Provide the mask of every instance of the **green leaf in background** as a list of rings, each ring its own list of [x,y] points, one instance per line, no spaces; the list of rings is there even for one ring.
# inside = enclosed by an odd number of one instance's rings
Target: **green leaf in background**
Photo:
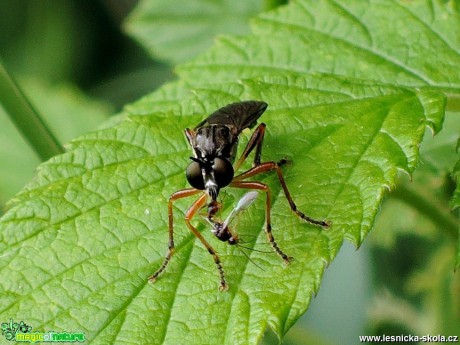
[[[90,18],[85,26],[77,26],[83,15],[77,4],[70,0],[64,0],[51,4],[46,2],[26,1],[20,3],[14,0],[3,0],[0,5],[0,44],[2,56],[10,73],[14,76],[36,76],[50,83],[55,83],[82,72],[87,66],[81,64],[88,52],[88,42],[85,35],[88,31],[94,32],[95,28]]]
[[[457,297],[460,292],[459,275],[453,273],[457,249],[458,218],[451,214],[449,203],[452,193],[450,174],[451,165],[458,157],[455,151],[455,145],[460,134],[460,123],[453,114],[448,114],[443,125],[444,129],[434,137],[428,130],[420,149],[421,163],[410,179],[402,175],[395,191],[384,201],[382,209],[377,218],[371,239],[373,258],[371,262],[374,268],[375,298],[371,306],[370,323],[376,334],[382,334],[381,326],[390,324],[396,327],[405,327],[409,333],[423,334],[428,331],[443,334],[458,334],[460,319],[457,311],[459,307]]]
[[[454,195],[451,201],[451,207],[454,209],[458,209],[459,206],[460,208],[460,161],[458,161],[454,168],[453,173],[454,180],[456,183],[456,189],[454,193]],[[457,259],[456,263],[457,269],[460,265],[460,228],[459,226],[458,233],[458,244]]]
[[[125,25],[126,31],[145,46],[152,56],[162,58],[177,63],[185,61],[201,53],[210,47],[215,36],[221,34],[247,34],[249,30],[248,22],[250,18],[260,12],[262,8],[262,0],[233,1],[229,0],[209,1],[204,0],[182,1],[178,0],[160,1],[154,1],[142,0],[131,14]]]
[[[431,1],[324,1],[307,0],[292,2],[287,6],[265,13],[254,19],[252,27],[255,34],[244,38],[224,37],[201,57],[179,69],[181,77],[194,83],[198,80],[207,81],[233,80],[240,77],[282,72],[288,70],[303,73],[315,72],[330,73],[365,79],[371,79],[398,85],[415,86],[430,85],[435,88],[458,96],[460,89],[460,74],[458,68],[460,40],[460,18],[457,1]]]
[[[15,127],[10,121],[7,115],[2,107],[0,107],[0,166],[4,167],[8,166],[8,169],[0,169],[0,203],[2,206],[15,194],[23,188],[24,184],[32,178],[34,174],[34,170],[41,161],[23,139]]]
[[[34,80],[30,79],[22,81],[26,87],[27,93],[31,100],[38,108],[51,128],[57,135],[60,142],[65,143],[82,134],[95,129],[108,118],[109,114],[113,111],[112,107],[107,103],[90,98],[75,86],[68,84],[58,84],[51,87]]]
[[[21,89],[52,130],[62,144],[73,138],[97,127],[105,119],[112,110],[107,104],[83,94],[80,82],[80,88],[68,81],[74,76],[88,75],[89,66],[95,66],[94,55],[88,64],[83,63],[91,52],[87,34],[97,39],[100,35],[96,34],[94,17],[84,16],[79,5],[70,0],[64,0],[54,4],[47,2],[5,0],[0,3],[0,47],[1,57],[9,74],[17,81]],[[0,205],[3,214],[4,204],[32,178],[39,161],[34,151],[11,124],[8,115],[16,117],[16,114],[5,114],[2,107],[0,115]],[[0,103],[4,103],[6,95],[3,93],[0,98]],[[35,131],[35,138],[40,134]]]
[[[438,221],[439,230],[448,233],[452,235],[456,233],[460,241],[460,225],[458,221],[458,208],[460,205],[460,164],[458,158],[458,151],[460,140],[460,119],[456,114],[448,112],[443,131],[435,139],[427,140],[421,148],[422,164],[419,174],[421,182],[414,181],[419,190],[423,192],[426,200],[436,200],[438,205],[432,205],[430,209],[436,212],[439,204],[444,210],[444,218],[450,222]],[[457,251],[456,267],[458,268],[460,264],[460,242]],[[452,180],[456,187],[451,186]],[[452,221],[456,216],[457,222]],[[431,185],[431,189],[426,187]]]
[[[394,186],[398,171],[412,173],[419,161],[419,146],[427,126],[441,130],[446,96],[435,90],[458,94],[459,43],[451,33],[459,31],[458,13],[443,1],[431,6],[408,3],[385,6],[380,2],[323,2],[324,7],[313,10],[316,2],[296,1],[282,9],[261,16],[254,23],[254,34],[247,37],[221,39],[208,53],[179,69],[182,81],[167,86],[127,108],[127,117],[116,126],[88,134],[74,141],[67,152],[42,165],[33,181],[12,201],[10,211],[1,219],[0,266],[2,277],[9,277],[0,283],[0,320],[7,320],[13,316],[25,319],[38,330],[84,331],[88,341],[99,343],[130,343],[179,344],[185,340],[190,344],[253,344],[259,342],[268,325],[281,337],[305,311],[313,294],[318,291],[324,269],[335,256],[345,237],[359,245],[371,229],[385,191]],[[218,278],[212,258],[184,225],[183,215],[193,200],[181,200],[175,204],[175,231],[177,250],[168,269],[154,285],[148,284],[146,279],[162,262],[167,246],[167,201],[171,193],[186,186],[184,173],[191,152],[183,136],[184,128],[194,126],[208,114],[225,104],[245,99],[261,99],[270,104],[262,119],[268,126],[263,158],[267,160],[292,159],[293,164],[284,168],[286,181],[299,208],[313,217],[333,220],[333,226],[327,231],[300,222],[291,212],[274,175],[262,178],[273,190],[273,232],[282,249],[297,260],[287,267],[269,250],[263,229],[263,196],[244,214],[237,230],[253,242],[247,243],[262,252],[248,250],[252,262],[238,249],[210,239],[209,226],[197,217],[195,223],[221,256],[230,288],[226,293],[217,292]],[[241,194],[228,188],[222,195],[226,214]],[[426,12],[432,9],[431,25],[426,24]],[[441,16],[449,22],[448,28],[438,23]],[[421,87],[415,90],[398,84]],[[415,41],[424,43],[418,50]]]
[[[456,166],[454,168],[453,175],[457,184],[457,188],[454,195],[452,199],[452,208],[456,208],[460,207],[460,187],[459,189],[460,183],[460,162],[457,162]]]
[[[60,142],[65,143],[79,135],[93,129],[97,128],[100,123],[106,119],[112,109],[106,104],[93,100],[86,96],[77,88],[73,86],[61,84],[50,86],[32,79],[21,78],[21,83],[29,98],[57,136]],[[1,142],[0,149],[0,166],[9,168],[0,170],[0,204],[3,205],[27,183],[33,177],[35,168],[38,164],[39,160],[11,123],[6,115],[0,109],[1,133],[0,138]]]

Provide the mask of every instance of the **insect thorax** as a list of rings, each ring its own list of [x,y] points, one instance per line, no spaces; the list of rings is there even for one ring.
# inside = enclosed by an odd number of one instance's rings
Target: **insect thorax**
[[[228,159],[232,164],[236,155],[238,142],[238,134],[236,130],[233,126],[223,125],[209,125],[207,126],[200,127],[195,130],[194,146],[194,150],[198,158],[221,157]]]

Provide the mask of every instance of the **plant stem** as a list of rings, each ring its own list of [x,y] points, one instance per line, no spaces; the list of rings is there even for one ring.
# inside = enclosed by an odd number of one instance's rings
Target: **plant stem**
[[[16,83],[6,70],[0,59],[0,102],[6,112],[11,120],[22,135],[39,157],[44,161],[55,155],[64,152],[63,148],[53,134],[45,124],[38,112],[34,108],[22,92]]]
[[[391,193],[391,197],[394,197],[404,202],[420,212],[422,214],[429,218],[432,222],[442,228],[451,236],[457,240],[459,227],[460,225],[456,218],[434,203],[431,202],[421,195],[403,184],[401,184]]]

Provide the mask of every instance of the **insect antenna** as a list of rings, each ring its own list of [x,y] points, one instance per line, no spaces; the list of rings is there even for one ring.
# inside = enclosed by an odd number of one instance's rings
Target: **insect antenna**
[[[259,243],[255,242],[258,236],[246,234],[242,234],[241,236],[240,234],[239,240],[237,246],[245,249],[257,252],[264,253],[274,253],[272,250],[268,251],[257,249],[253,247],[245,246],[240,244],[247,244],[254,243],[254,245],[270,245],[270,243]],[[247,238],[248,237],[252,238],[250,240],[246,240]]]
[[[272,245],[268,242],[256,242],[257,238],[257,235],[241,234],[239,239],[239,243],[245,244],[254,243],[255,245],[262,246],[270,246]],[[265,251],[254,249],[256,248],[251,248],[247,247],[246,249],[262,252],[267,253],[272,253],[272,251]],[[252,239],[248,240],[247,239],[248,237]]]
[[[239,244],[237,246],[241,248],[242,248],[256,252],[270,254],[276,253],[273,251],[267,251],[256,249],[251,247],[243,246]]]
[[[256,240],[257,236],[244,234],[241,234],[239,239],[239,243],[247,244],[248,243],[254,243]],[[250,240],[246,240],[247,236],[248,237],[252,238]]]
[[[255,263],[255,261],[251,259],[249,255],[242,250],[241,248],[249,249],[249,248],[239,245],[237,246],[246,258],[257,267],[263,271],[265,270],[262,267]]]

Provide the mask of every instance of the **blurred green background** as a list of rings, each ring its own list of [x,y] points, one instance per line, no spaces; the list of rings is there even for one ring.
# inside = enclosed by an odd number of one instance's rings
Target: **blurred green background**
[[[373,232],[359,250],[346,242],[337,258],[327,270],[318,296],[313,300],[309,310],[286,336],[283,344],[357,344],[359,335],[441,334],[448,335],[460,334],[460,273],[454,273],[455,245],[458,223],[447,206],[454,187],[449,171],[456,156],[454,143],[460,132],[460,121],[448,115],[446,130],[433,139],[429,133],[422,149],[422,164],[411,181],[403,175],[396,191],[384,203]],[[96,129],[112,115],[118,113],[125,104],[136,100],[174,77],[171,67],[211,45],[211,36],[190,44],[194,49],[179,51],[163,42],[159,32],[172,37],[182,33],[180,23],[164,27],[155,34],[125,21],[138,2],[134,0],[1,0],[0,5],[0,56],[5,67],[61,142],[65,143],[83,133]],[[23,139],[0,106],[0,204],[4,210],[6,202],[32,178],[40,160],[32,148]],[[277,1],[254,1],[250,7],[245,1],[235,3],[249,17],[262,10],[280,5]],[[210,34],[221,32],[244,34],[250,26],[234,25],[230,22],[215,28]],[[150,47],[144,48],[125,32],[137,33],[137,41],[143,34],[158,35]],[[202,1],[191,1],[183,11],[194,11],[193,6],[213,6]],[[268,331],[264,344],[277,343],[277,338]],[[154,1],[156,8],[168,7],[168,1]],[[142,22],[142,8],[130,16]]]

